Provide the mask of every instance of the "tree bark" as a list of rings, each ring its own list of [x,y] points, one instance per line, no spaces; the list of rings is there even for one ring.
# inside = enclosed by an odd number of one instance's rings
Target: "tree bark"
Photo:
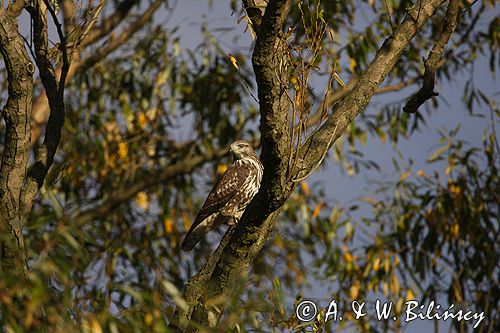
[[[21,195],[22,189],[27,172],[27,165],[29,156],[30,138],[30,126],[33,92],[33,80],[34,66],[30,60],[22,38],[18,29],[17,21],[4,10],[0,10],[0,51],[3,57],[8,77],[8,100],[2,111],[2,115],[5,122],[6,129],[4,149],[0,169],[0,271],[3,278],[7,277],[16,278],[23,277],[27,272],[26,256],[22,231]]]

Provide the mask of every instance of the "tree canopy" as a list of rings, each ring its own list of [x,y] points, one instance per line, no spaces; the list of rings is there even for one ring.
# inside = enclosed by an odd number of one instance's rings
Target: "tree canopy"
[[[328,332],[332,331],[403,332],[409,325],[403,320],[404,302],[414,299],[426,304],[433,300],[485,314],[478,331],[499,332],[500,182],[500,149],[496,129],[499,119],[498,88],[485,87],[478,79],[498,84],[500,57],[500,7],[496,1],[255,0],[190,2],[155,0],[37,0],[9,2],[0,8],[0,49],[3,59],[0,187],[0,330],[7,332]],[[231,163],[228,144],[243,138],[259,149],[264,172],[261,188],[236,226],[222,227],[201,241],[191,253],[182,252],[179,245],[212,185]],[[347,314],[342,322],[324,321],[328,303],[334,298],[344,310],[355,300],[393,300],[396,320],[378,321],[373,312],[359,319]],[[327,164],[349,182],[364,183],[356,200],[347,200],[342,188],[332,198],[328,187],[336,186],[323,167]],[[450,121],[443,112],[451,102],[460,124],[474,123],[483,140],[469,141],[460,126],[437,130],[436,123]],[[324,295],[315,321],[301,322],[295,308],[314,291]],[[440,135],[423,166],[414,162],[414,150],[402,147],[419,147],[419,137]],[[446,327],[435,319],[433,330],[469,331],[475,322],[454,321]],[[373,152],[381,141],[391,152],[388,158]],[[455,93],[445,97],[438,93],[452,85]],[[491,77],[477,78],[477,70]]]

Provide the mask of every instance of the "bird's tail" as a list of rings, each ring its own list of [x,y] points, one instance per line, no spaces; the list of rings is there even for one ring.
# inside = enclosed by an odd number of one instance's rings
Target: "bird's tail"
[[[209,217],[203,221],[197,226],[193,229],[189,231],[182,242],[181,247],[182,251],[191,251],[194,247],[206,233],[212,229],[216,215],[215,213],[214,215]]]

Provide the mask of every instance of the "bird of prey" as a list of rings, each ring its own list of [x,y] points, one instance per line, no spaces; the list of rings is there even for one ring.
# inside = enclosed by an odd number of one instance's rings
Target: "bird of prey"
[[[233,155],[233,163],[215,184],[181,244],[181,248],[185,251],[190,251],[206,233],[223,223],[231,225],[237,223],[241,217],[245,209],[259,190],[263,172],[263,167],[253,148],[245,141],[240,140],[230,144],[230,150]]]

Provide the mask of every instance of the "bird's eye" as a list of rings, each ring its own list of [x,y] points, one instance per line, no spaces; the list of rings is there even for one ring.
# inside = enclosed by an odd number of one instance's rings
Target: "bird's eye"
[[[238,147],[241,148],[245,147],[245,144],[244,143],[240,143],[239,142]]]

